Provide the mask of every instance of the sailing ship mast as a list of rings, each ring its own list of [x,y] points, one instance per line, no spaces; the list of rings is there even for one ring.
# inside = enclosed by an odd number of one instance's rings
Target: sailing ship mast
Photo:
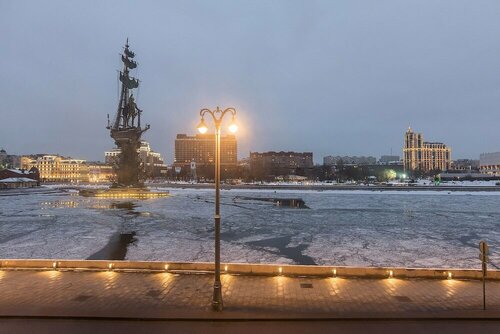
[[[137,68],[137,63],[134,59],[135,53],[130,50],[127,39],[121,58],[123,65],[123,69],[120,73],[121,90],[119,103],[116,115],[112,124],[110,124],[109,115],[107,128],[120,151],[115,167],[117,178],[116,186],[121,187],[141,187],[142,183],[143,167],[139,157],[138,150],[140,147],[142,133],[148,130],[150,126],[141,127],[141,118],[142,110],[138,108],[133,94],[133,90],[139,88],[139,80],[130,75],[130,70]]]
[[[112,127],[109,123],[107,127],[112,133],[113,138],[113,132],[135,129],[141,133],[146,131],[150,126],[146,125],[144,129],[141,128],[141,117],[142,111],[137,106],[132,90],[138,88],[139,84],[139,80],[130,75],[130,70],[137,68],[137,62],[133,60],[136,54],[129,49],[128,38],[123,52],[121,55],[121,59],[123,63],[123,69],[120,73],[121,91],[117,112]]]

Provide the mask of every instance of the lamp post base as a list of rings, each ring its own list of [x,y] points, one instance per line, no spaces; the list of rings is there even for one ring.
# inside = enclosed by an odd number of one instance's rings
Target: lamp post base
[[[222,291],[222,287],[220,282],[216,282],[215,284],[214,282],[214,287],[212,303],[212,309],[215,311],[222,311],[223,309]]]

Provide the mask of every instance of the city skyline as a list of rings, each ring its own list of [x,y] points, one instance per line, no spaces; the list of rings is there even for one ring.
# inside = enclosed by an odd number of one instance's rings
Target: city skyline
[[[390,154],[372,155],[343,155],[332,153],[319,157],[316,155],[313,161],[315,165],[325,165],[325,159],[340,158],[359,160],[366,160],[373,159],[373,164],[377,164],[385,158],[399,157],[399,161],[403,163],[405,151],[406,139],[404,139],[401,152],[395,152],[391,151]],[[13,156],[23,157],[36,156],[57,156],[70,159],[81,159],[93,162],[102,162],[107,163],[108,155],[113,151],[120,151],[115,145],[113,148],[104,152],[104,159],[98,159],[92,160],[85,157],[77,157],[70,154],[67,155],[56,152],[35,152],[24,154],[14,154]],[[488,154],[499,154],[500,152],[483,152],[477,157],[462,157],[449,159],[450,161],[475,160],[479,161],[479,157]],[[270,150],[260,151],[261,153],[278,152],[309,153],[314,154],[314,151],[305,152],[293,151],[288,149],[278,150],[268,149]],[[247,155],[241,154],[237,154],[237,162],[251,158],[252,153],[260,153],[257,151],[250,150]],[[174,146],[177,146],[177,142],[180,137],[193,138],[198,137],[199,133],[192,136],[184,134],[176,134],[176,138],[174,141]],[[176,164],[176,151],[174,148],[174,154],[173,161],[168,164],[172,166]],[[237,136],[233,134],[228,134],[223,136],[224,138],[229,137],[237,139]],[[434,141],[429,144],[437,145],[447,145],[441,142]],[[1,146],[0,150],[6,154],[12,154],[12,152],[8,152]],[[149,147],[149,142],[143,139],[140,143],[144,143]],[[213,133],[208,133],[203,136],[213,137]],[[405,135],[412,129],[409,127]],[[160,157],[161,153],[154,153]],[[366,164],[368,162],[363,161],[362,164]],[[161,157],[161,159],[168,161],[168,160]]]
[[[4,147],[0,147],[0,149],[10,154],[13,154],[20,157],[23,156],[35,156],[52,155],[72,159],[81,159],[96,162],[105,162],[108,151],[117,150],[117,146],[113,146],[111,149],[104,151],[102,157],[95,159],[88,159],[87,157],[77,156],[70,154],[62,154],[58,152],[33,152],[21,154],[6,151]],[[392,151],[388,154],[383,153],[379,155],[373,154],[369,154],[366,156],[347,153],[342,156],[346,157],[365,158],[375,158],[377,161],[383,157],[399,156],[401,161],[404,154],[404,147],[402,147],[400,151]],[[319,165],[324,164],[324,159],[332,156],[341,157],[342,155],[334,153],[333,153],[322,156],[314,155],[314,164]],[[489,154],[492,152],[482,152],[476,157],[460,157],[451,159],[451,161],[460,160],[479,160],[480,155]],[[238,161],[249,158],[254,151],[250,150],[247,155],[246,153],[238,154]],[[301,153],[285,148],[281,150],[276,150],[270,149],[259,151],[262,152],[287,152],[291,151]],[[175,165],[175,147],[174,149],[173,156],[170,160],[168,156],[164,160],[170,165]],[[176,134],[176,138],[174,141],[174,145],[179,136],[186,136],[186,134]],[[144,140],[145,144],[146,142],[149,146],[149,142]],[[208,133],[208,135],[213,135],[212,133]],[[438,144],[442,144],[441,142],[437,142]],[[196,133],[192,136],[196,136]],[[229,135],[236,137],[235,135]],[[313,153],[315,151],[309,151]],[[500,152],[493,152],[496,153],[500,153]]]
[[[121,69],[119,55],[126,37],[141,56],[139,77],[142,87],[137,99],[145,113],[145,121],[153,126],[145,138],[169,163],[173,162],[175,137],[179,133],[196,134],[197,112],[204,107],[236,107],[241,131],[238,135],[240,159],[252,151],[313,151],[316,164],[326,155],[367,155],[402,154],[403,132],[409,125],[437,141],[445,142],[454,149],[453,158],[478,158],[480,153],[499,151],[500,134],[497,130],[500,84],[500,69],[496,55],[500,53],[500,45],[494,38],[500,30],[497,20],[500,4],[490,1],[449,7],[449,2],[399,4],[395,1],[374,4],[351,2],[317,2],[313,5],[299,2],[290,7],[284,2],[209,2],[131,4],[124,9],[112,2],[89,6],[53,2],[40,6],[33,2],[0,4],[0,27],[5,32],[0,66],[4,79],[0,84],[4,96],[1,114],[4,126],[0,134],[0,146],[13,154],[56,153],[89,160],[103,160],[103,152],[112,147],[105,127],[107,114],[113,117],[117,101],[117,70]],[[122,18],[132,14],[134,27],[123,27]],[[221,18],[216,25],[205,23],[209,17]]]

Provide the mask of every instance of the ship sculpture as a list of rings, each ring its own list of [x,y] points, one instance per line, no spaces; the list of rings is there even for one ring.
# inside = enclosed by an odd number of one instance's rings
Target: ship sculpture
[[[143,187],[143,178],[144,173],[143,168],[138,151],[140,147],[141,138],[142,134],[150,128],[150,125],[141,126],[141,117],[142,111],[137,105],[133,92],[133,90],[139,88],[139,80],[130,75],[130,70],[137,68],[137,62],[134,61],[135,53],[130,50],[127,39],[121,58],[123,65],[123,69],[119,75],[121,86],[120,98],[116,115],[111,124],[108,116],[108,129],[111,135],[121,152],[118,156],[114,166],[116,175],[116,181],[113,187]]]
[[[169,196],[169,192],[160,190],[152,191],[143,185],[144,169],[139,156],[139,151],[142,134],[150,128],[150,125],[141,126],[141,118],[142,110],[138,107],[132,91],[139,87],[139,80],[130,75],[130,70],[137,68],[137,62],[134,61],[135,53],[130,50],[127,39],[121,58],[123,65],[123,69],[119,74],[121,89],[120,98],[116,115],[111,124],[108,113],[108,123],[107,128],[116,145],[120,150],[114,166],[116,176],[116,180],[109,189],[80,189],[78,194],[88,197],[113,198],[124,199],[124,198],[143,199],[165,197]]]

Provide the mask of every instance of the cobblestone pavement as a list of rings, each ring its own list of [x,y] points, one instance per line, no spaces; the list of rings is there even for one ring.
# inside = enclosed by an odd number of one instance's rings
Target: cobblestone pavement
[[[225,309],[222,316],[242,314],[264,317],[305,317],[313,315],[317,317],[386,316],[403,316],[407,314],[433,315],[454,312],[478,312],[482,311],[482,283],[478,281],[455,280],[401,279],[309,278],[278,276],[241,276],[224,274],[222,278]],[[1,295],[0,302],[0,316],[73,316],[102,317],[179,318],[220,316],[210,310],[213,274],[102,272],[45,271],[18,271],[2,270],[0,274]],[[487,282],[487,303],[490,316],[500,318],[500,281]]]

